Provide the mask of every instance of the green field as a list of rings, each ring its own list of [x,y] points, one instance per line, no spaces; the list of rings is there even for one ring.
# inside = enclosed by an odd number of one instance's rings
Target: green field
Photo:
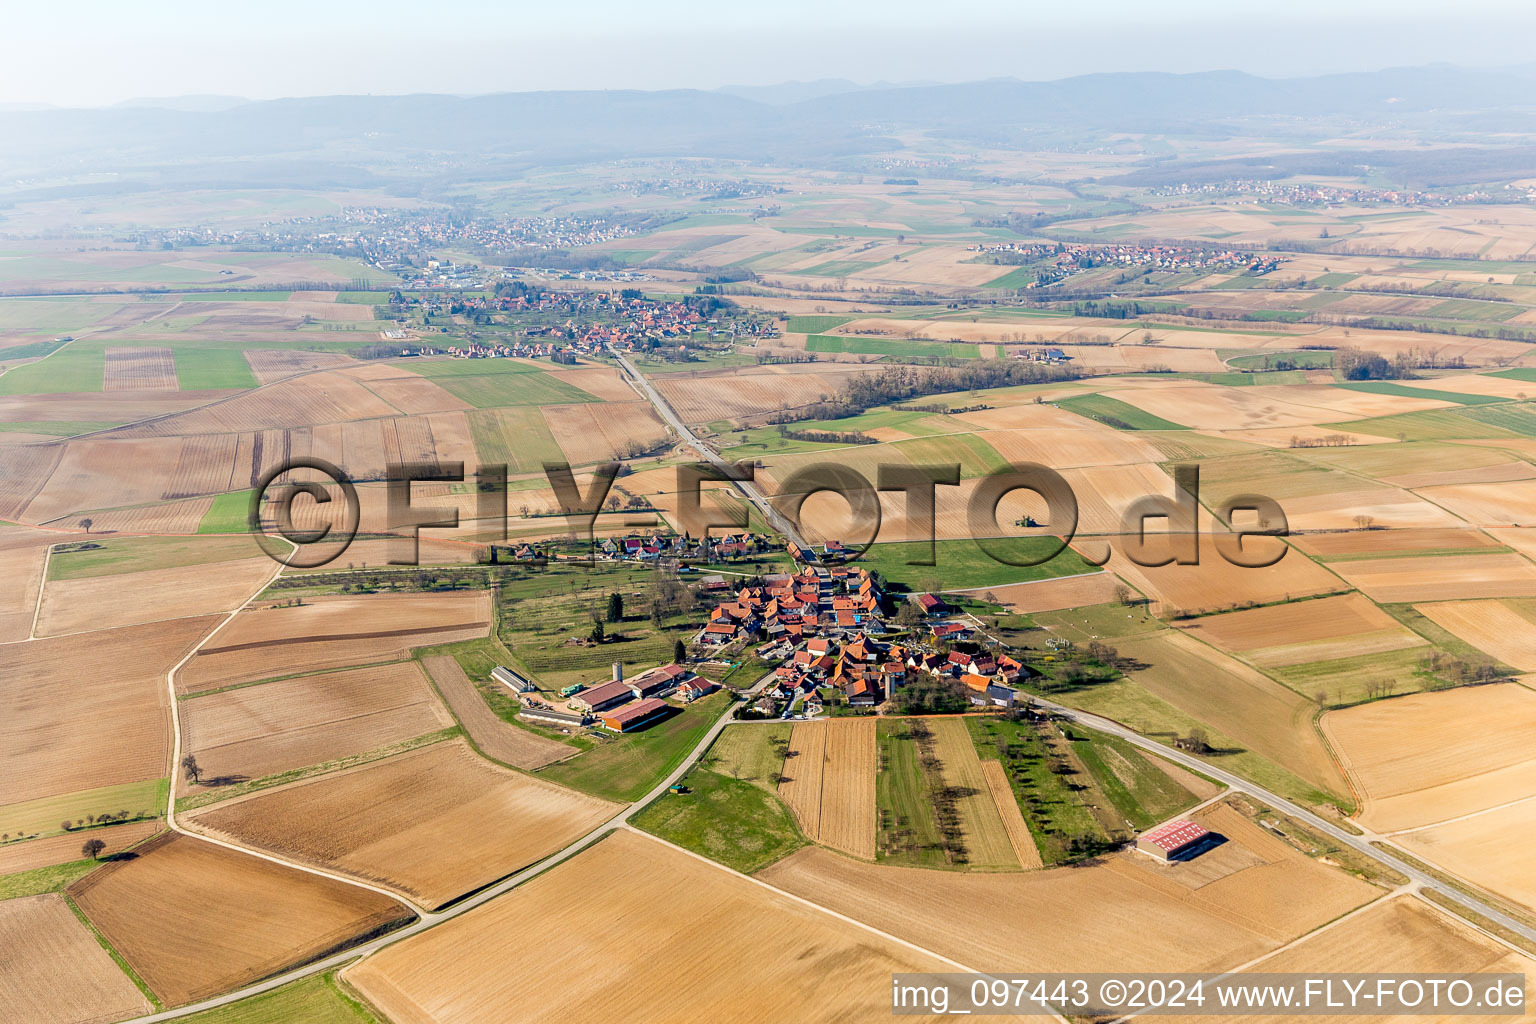
[[[937,541],[934,546],[935,565],[908,565],[909,560],[926,556],[926,545],[921,542],[876,543],[858,559],[857,564],[870,571],[879,573],[889,582],[905,585],[911,590],[921,590],[928,581],[941,580],[943,590],[960,590],[1004,585],[1100,571],[1084,561],[1069,547],[1039,565],[1017,566],[998,561],[971,540]],[[1061,543],[1058,539],[1050,537],[1016,537],[989,541],[1013,559],[1024,560],[1044,557]]]
[[[1486,376],[1517,380],[1527,382],[1536,383],[1536,367],[1516,367],[1491,373]]]
[[[1360,275],[1356,274],[1337,272],[1329,272],[1320,275],[1308,282],[1316,286],[1326,288],[1333,288],[1342,287],[1355,279]]]
[[[787,333],[819,334],[833,329],[851,321],[855,317],[836,315],[796,315],[788,318],[785,329]]]
[[[76,880],[98,867],[102,862],[87,859],[56,865],[0,876],[0,901],[61,891]]]
[[[77,341],[64,346],[47,358],[13,368],[0,377],[0,395],[19,395],[73,393],[91,393],[103,391],[105,367],[104,345],[86,345]]]
[[[605,738],[592,748],[569,760],[548,766],[539,772],[540,777],[610,800],[629,802],[640,798],[678,766],[714,723],[732,704],[728,692],[720,691],[675,712],[670,717],[632,733]]]
[[[477,409],[466,413],[477,455],[482,465],[506,464],[510,473],[542,473],[544,461],[566,463],[567,458],[550,431],[541,410],[534,406],[504,409]]]
[[[696,769],[683,780],[690,792],[682,794],[665,793],[631,819],[632,825],[746,874],[757,871],[807,844],[786,806],[759,786],[705,769]],[[755,725],[729,726],[725,732],[761,729]]]
[[[248,509],[251,491],[247,490],[217,495],[199,524],[198,534],[225,534],[246,533],[248,529]]]
[[[298,980],[265,993],[245,998],[225,1006],[182,1018],[188,1024],[379,1024],[380,1018],[342,991],[331,972]]]
[[[782,769],[793,726],[788,723],[762,723],[740,728],[732,726],[722,732],[700,763],[716,773],[756,785],[771,793],[776,793],[778,776]]]
[[[91,543],[99,546],[86,550],[55,550],[49,561],[48,580],[68,580],[208,563],[257,556],[261,551],[248,537],[224,538],[142,537],[103,537],[98,540],[70,540],[69,545]]]
[[[62,821],[82,822],[86,815],[115,814],[125,810],[129,812],[129,820],[154,816],[165,808],[169,779],[151,779],[40,798],[0,807],[0,831],[16,835],[44,837],[63,833]]]
[[[995,471],[1008,469],[1010,464],[980,435],[967,433],[937,435],[895,442],[891,446],[897,449],[914,465],[959,465],[962,479],[983,476]]]
[[[1526,403],[1503,403],[1495,406],[1480,407],[1466,410],[1465,415],[1472,419],[1499,429],[1513,432],[1527,436],[1536,436],[1536,408]]]
[[[226,349],[206,349],[188,345],[174,347],[174,357],[179,389],[184,391],[255,388],[258,383],[242,352]]]
[[[433,378],[442,388],[478,408],[498,408],[502,407],[589,403],[599,401],[595,396],[572,385],[539,371],[494,373],[482,375],[456,374],[440,375]],[[509,364],[509,360],[463,360],[457,361],[472,366],[498,362]]]
[[[877,722],[877,749],[879,766],[876,777],[877,837],[877,860],[920,867],[941,868],[950,866],[930,795],[930,781],[920,762],[918,744],[911,734],[908,719],[883,719]]]
[[[1225,350],[1217,352],[1228,365],[1236,369],[1261,370],[1272,367],[1280,361],[1288,361],[1303,369],[1325,369],[1333,366],[1333,351],[1302,350],[1272,351],[1253,353],[1242,350],[1236,350],[1237,354],[1232,354],[1233,350]]]
[[[1141,831],[1166,819],[1199,802],[1195,796],[1152,763],[1139,749],[1119,738],[1073,727],[1073,750],[1120,815]]]
[[[1183,430],[1188,428],[1144,411],[1110,396],[1099,394],[1087,394],[1060,399],[1053,403],[1059,407],[1121,430]]]
[[[901,339],[890,339],[825,335],[809,335],[805,346],[808,352],[861,354],[913,358],[980,358],[979,346],[972,343],[958,343]]]
[[[335,302],[341,303],[373,305],[379,305],[389,302],[390,293],[383,291],[338,291]]]
[[[176,297],[183,301],[229,302],[233,301],[288,302],[295,293],[287,291],[226,291],[193,291],[184,293]]]
[[[1469,394],[1412,387],[1385,381],[1368,381],[1364,382],[1342,382],[1334,386],[1349,390],[1379,394],[1387,394],[1414,398],[1438,400],[1466,406],[1474,406],[1507,403],[1508,399],[1493,396]]]
[[[1437,304],[1428,310],[1426,316],[1485,321],[1502,321],[1507,320],[1525,311],[1525,307],[1512,303],[1491,302],[1474,300],[1448,300]]]
[[[1039,274],[1038,269],[1026,266],[1021,266],[983,284],[982,288],[993,289],[1021,289],[1036,281]]]
[[[1410,441],[1422,441],[1512,437],[1518,434],[1471,418],[1478,410],[1429,410],[1325,425],[1338,431],[1355,432]]]
[[[1109,838],[1068,774],[1051,770],[1056,762],[1041,733],[1042,727],[1028,721],[1014,721],[1000,717],[967,717],[966,723],[979,756],[985,760],[996,760],[1002,763],[1023,816],[1045,865],[1061,864],[1073,860],[1073,844],[1102,844]]]

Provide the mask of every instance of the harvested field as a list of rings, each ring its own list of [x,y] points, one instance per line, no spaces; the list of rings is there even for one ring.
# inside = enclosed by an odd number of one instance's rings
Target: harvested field
[[[1262,666],[1284,666],[1425,645],[1426,641],[1394,620],[1363,596],[1354,593],[1211,616],[1179,623],[1179,628],[1224,650],[1243,652],[1249,661]]]
[[[1162,610],[1215,611],[1249,602],[1266,604],[1315,594],[1347,590],[1347,586],[1326,569],[1290,551],[1266,569],[1235,566],[1220,555],[1210,531],[1210,521],[1202,517],[1198,565],[1139,566],[1125,555],[1123,538],[1112,538],[1114,553],[1107,567],[1125,579],[1132,587],[1151,599]],[[1103,554],[1105,539],[1078,537],[1073,547],[1089,556]],[[1245,541],[1244,551],[1268,552],[1281,541],[1268,538],[1256,538]],[[1149,530],[1149,541],[1155,543],[1153,530]]]
[[[988,760],[980,762],[987,786],[1019,865],[1026,869],[1037,869],[1043,866],[1037,847],[1020,810],[1009,781],[1000,761]]]
[[[109,435],[95,435],[90,438],[65,442],[57,467],[23,513],[28,522],[47,523],[71,512],[148,504],[160,501],[167,482],[165,472],[175,465],[181,442],[179,438],[154,438],[126,441],[105,439]],[[139,472],[123,472],[127,466],[139,467]]]
[[[825,724],[825,761],[821,776],[822,791],[818,834],[812,837],[825,845],[863,859],[874,860],[876,852],[876,825],[875,782],[876,762],[875,719],[830,719]]]
[[[1375,601],[1389,603],[1507,597],[1536,596],[1536,566],[1518,554],[1428,556],[1376,559],[1338,563],[1331,566],[1342,577]]]
[[[0,578],[8,582],[0,590],[0,642],[25,639],[31,631],[47,548],[59,539],[57,534],[45,531],[37,531],[18,526],[0,525]]]
[[[1513,952],[1451,916],[1418,899],[1404,895],[1384,901],[1250,968],[1254,972],[1293,973],[1305,976],[1339,970],[1342,964],[1356,972],[1413,972],[1437,974],[1470,973],[1536,973],[1536,962]],[[1373,1024],[1384,1019],[1380,1014],[1336,1015],[1336,1020],[1356,1024]],[[1246,1021],[1274,1021],[1273,1015],[1232,1015],[1226,1019]],[[1490,1016],[1460,1018],[1468,1021],[1505,1019]],[[1169,1019],[1189,1024],[1203,1018],[1181,1017]]]
[[[44,838],[0,845],[0,875],[8,874],[81,860],[82,837],[77,833],[66,833]],[[92,828],[88,837],[102,840],[106,845],[100,857],[109,857],[155,834],[164,827],[160,818],[101,828]]]
[[[1471,524],[1482,527],[1505,527],[1529,525],[1536,521],[1536,480],[1518,479],[1505,482],[1483,482],[1424,487],[1420,492],[1425,498],[1442,505]]]
[[[200,524],[212,506],[214,498],[210,496],[116,510],[75,512],[53,520],[50,525],[60,529],[84,529],[83,519],[92,518],[92,530],[107,533],[117,532],[132,534],[167,534],[171,535],[196,533]]]
[[[471,409],[473,406],[445,390],[434,381],[402,371],[396,371],[398,376],[369,379],[364,386],[404,414],[420,414]]]
[[[1014,843],[1002,817],[965,722],[958,718],[935,717],[927,720],[935,745],[945,786],[951,792],[960,794],[955,801],[969,865],[978,868],[1018,868],[1022,862],[1015,852]],[[873,860],[873,835],[871,835],[871,856]],[[873,749],[873,729],[870,742]]]
[[[819,837],[822,812],[823,777],[828,731],[822,723],[796,723],[793,728],[778,788],[778,796],[791,810],[804,835],[814,840]]]
[[[170,499],[225,492],[248,483],[251,444],[243,443],[239,434],[192,435],[183,439],[174,468],[161,496]],[[237,456],[246,455],[245,465],[237,465]]]
[[[20,644],[6,649],[7,670],[0,674],[0,702],[7,710],[0,718],[0,806],[123,783],[162,778],[166,773],[169,742],[165,673],[219,621],[216,616],[207,616]]]
[[[1504,601],[1456,601],[1417,605],[1417,610],[1434,622],[1468,643],[1504,663],[1524,672],[1536,671],[1536,622]]]
[[[258,593],[277,569],[276,563],[263,556],[245,559],[47,583],[37,626],[38,636],[51,636],[233,610]]]
[[[552,435],[571,465],[590,464],[628,455],[632,451],[648,449],[666,439],[667,431],[648,402],[631,402],[546,406],[541,410]]]
[[[1536,877],[1531,872],[1530,849],[1536,838],[1536,799],[1529,795],[1520,801],[1463,819],[1428,828],[1394,835],[1393,842],[1474,884],[1519,902],[1530,908],[1536,908]]]
[[[422,659],[436,688],[477,748],[487,756],[505,764],[531,771],[575,754],[576,748],[504,721],[491,710],[484,698],[456,660],[450,656],[434,656]]]
[[[1004,606],[1017,613],[1029,613],[1079,607],[1105,603],[1113,599],[1118,582],[1112,573],[1098,572],[1092,574],[1001,586],[986,590]]]
[[[345,423],[396,415],[396,410],[371,392],[359,381],[345,374],[335,371],[306,374],[240,394],[227,401],[112,431],[113,437],[143,437],[295,428],[310,424]]]
[[[1481,548],[1498,548],[1498,543],[1482,531],[1467,529],[1431,529],[1427,530],[1399,530],[1365,531],[1355,530],[1344,532],[1300,535],[1292,538],[1292,543],[1304,552],[1325,559],[1395,553],[1429,553]]]
[[[453,721],[436,699],[419,665],[414,660],[325,673],[237,688],[186,700],[180,704],[185,748],[197,756],[208,785],[256,779],[293,769],[345,758],[448,727]]]
[[[409,920],[406,907],[379,894],[172,833],[140,848],[138,858],[108,864],[72,885],[68,891],[82,911],[163,1002],[174,1007],[247,984],[343,948]]]
[[[1347,789],[1325,745],[1312,726],[1315,704],[1262,674],[1180,632],[1165,631],[1155,635],[1115,643],[1120,653],[1148,667],[1130,671],[1130,678],[1153,694],[1278,764],[1325,793],[1344,793]]]
[[[164,347],[144,346],[140,347],[106,347],[103,391],[174,391],[178,389],[177,375],[172,350]]]
[[[638,397],[636,392],[625,380],[618,370],[607,366],[594,366],[568,370],[548,371],[548,376],[586,391],[606,403],[620,403],[633,401]]]
[[[337,368],[351,365],[355,362],[350,357],[335,353],[313,352],[294,349],[249,349],[244,352],[245,358],[260,385],[265,385],[295,374],[312,370]]]
[[[177,674],[178,693],[188,693],[295,673],[403,658],[413,646],[444,643],[485,636],[491,620],[486,593],[456,592],[444,594],[410,594],[315,598],[298,607],[259,606],[244,610]]]
[[[888,1018],[891,972],[943,970],[943,963],[823,913],[641,834],[623,830],[501,899],[421,935],[392,946],[346,970],[343,977],[399,1024],[468,1024],[492,1020],[589,1021],[595,1006],[623,1007],[623,1017],[635,1021],[734,1020],[762,1018],[765,993],[774,993],[771,1016],[810,1023]],[[714,969],[689,970],[686,985],[655,965],[695,961],[700,949],[752,951]],[[508,970],[506,965],[526,961],[559,965],[562,984],[551,984],[545,971]],[[559,922],[555,927],[529,928],[530,921]]]
[[[1091,865],[1020,873],[950,872],[860,863],[813,847],[802,850],[760,872],[766,882],[969,965],[1007,963],[1016,971],[1215,971],[1228,969],[1276,947],[1375,897],[1381,890],[1311,860],[1229,810],[1226,814],[1205,812],[1195,816],[1249,854],[1254,865],[1204,884],[1185,884],[1185,870],[1200,863],[1161,865],[1128,850]]]
[[[25,510],[43,487],[62,459],[65,449],[64,444],[13,446],[0,447],[0,520],[19,521],[23,519]]]
[[[1179,386],[1123,388],[1113,391],[1114,397],[1153,415],[1196,429],[1209,430],[1259,429],[1273,427],[1290,427],[1327,423],[1340,418],[1321,408],[1303,406],[1266,393],[1271,389],[1250,387],[1230,388],[1190,381],[1181,381]],[[1386,396],[1365,396],[1376,400]]]
[[[1361,823],[1372,830],[1387,832],[1417,827],[1473,813],[1530,796],[1536,785],[1536,693],[1516,683],[1416,694],[1331,712],[1322,717],[1323,729],[1362,800]]]
[[[671,376],[655,381],[653,385],[686,423],[701,423],[753,417],[787,406],[793,408],[816,402],[822,395],[834,395],[840,387],[840,373],[792,373],[786,374],[741,372],[728,376],[720,375],[686,378]]]
[[[74,915],[61,896],[48,894],[0,902],[0,948],[5,950],[4,970],[0,972],[0,1003],[8,1020],[33,1024],[103,1024],[151,1012],[152,1007],[129,978]]]
[[[379,762],[220,804],[191,816],[196,828],[235,842],[367,880],[397,892],[431,909],[485,886],[555,852],[619,811],[621,806],[497,767],[477,757],[461,739],[406,752]]]

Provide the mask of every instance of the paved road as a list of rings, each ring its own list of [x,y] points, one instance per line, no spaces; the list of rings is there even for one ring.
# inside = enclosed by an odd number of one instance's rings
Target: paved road
[[[418,920],[406,927],[345,951],[238,990],[191,1005],[137,1018],[126,1024],[148,1024],[180,1018],[266,992],[302,978],[334,969],[479,907],[577,854],[604,836],[627,823],[631,817],[664,793],[687,773],[735,716],[742,704],[735,704],[716,721],[676,769],[644,796],[604,823],[559,851],[492,886],[446,909],[435,912],[418,911]],[[753,686],[754,691],[772,677],[771,672]],[[232,847],[246,853],[261,856],[259,852]],[[359,884],[350,879],[342,879],[352,884]]]
[[[1247,793],[1277,810],[1336,841],[1396,870],[1421,888],[1431,890],[1465,908],[1493,921],[1532,942],[1536,942],[1536,930],[1493,907],[1467,895],[1386,851],[1372,845],[1372,841],[1384,838],[1368,831],[1358,837],[1322,817],[1219,767],[1210,762],[1165,746],[1109,719],[1080,711],[1036,697],[1035,702],[1085,726],[1116,736],[1159,756],[1224,783],[1234,791]]]
[[[609,352],[616,360],[628,378],[651,403],[658,413],[683,441],[714,467],[726,472],[733,470],[732,465],[695,435],[651,384],[622,352],[610,348]],[[797,530],[771,503],[755,483],[748,481],[733,481],[733,486],[759,509],[765,519],[774,529],[799,547],[807,558],[815,558],[814,552]]]

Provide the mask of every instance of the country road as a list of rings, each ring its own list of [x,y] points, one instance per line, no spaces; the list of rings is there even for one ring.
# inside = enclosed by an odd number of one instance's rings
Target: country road
[[[610,347],[608,351],[615,359],[631,382],[650,402],[667,425],[675,431],[678,437],[714,467],[729,475],[733,470],[733,466],[695,435],[645,377],[623,353]],[[732,479],[733,486],[760,511],[767,523],[801,550],[806,558],[815,560],[815,553],[793,524],[777,510],[754,482]]]
[[[1386,851],[1372,845],[1372,840],[1385,841],[1385,837],[1365,830],[1359,837],[1322,817],[1211,763],[1150,739],[1112,720],[1070,708],[1036,696],[1033,703],[1056,712],[1077,723],[1122,739],[1165,759],[1224,783],[1233,791],[1251,795],[1286,815],[1400,873],[1422,888],[1431,890],[1465,908],[1493,921],[1532,942],[1536,942],[1536,930],[1492,907],[1461,892]]]

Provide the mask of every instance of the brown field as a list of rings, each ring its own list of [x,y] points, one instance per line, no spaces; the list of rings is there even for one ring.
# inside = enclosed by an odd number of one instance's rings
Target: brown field
[[[606,403],[620,403],[634,401],[638,396],[635,390],[628,385],[618,370],[607,366],[592,366],[569,370],[557,370],[548,372],[548,376],[574,386],[595,396]]]
[[[429,379],[401,370],[397,376],[370,378],[364,386],[404,414],[417,414],[465,410],[473,407]]]
[[[250,455],[251,445],[238,434],[190,435],[182,440],[174,467],[161,496],[170,499],[224,492],[246,484],[249,478],[249,457],[244,466],[237,466],[236,459],[239,454]]]
[[[1308,858],[1228,809],[1216,806],[1195,816],[1223,836],[1248,865],[1212,880],[1197,860],[1165,866],[1127,850],[1088,866],[1010,873],[966,873],[864,864],[815,848],[804,849],[766,868],[758,877],[773,885],[969,965],[1006,964],[1014,971],[1216,971],[1230,968],[1274,948],[1373,898],[1380,890]]]
[[[957,798],[956,803],[969,865],[979,868],[1019,868],[1022,862],[1015,852],[1014,842],[1002,817],[965,722],[956,718],[932,718],[927,721],[934,738],[945,787],[967,794]],[[873,836],[871,836],[871,856],[867,859],[873,859]]]
[[[104,391],[175,391],[178,387],[175,365],[171,350],[163,347],[109,347],[105,349]]]
[[[814,840],[819,836],[822,812],[823,775],[828,732],[823,723],[798,723],[793,726],[789,747],[778,788],[778,797],[791,809],[804,835]]]
[[[1443,506],[1473,525],[1485,527],[1505,527],[1529,525],[1536,521],[1536,480],[1518,479],[1505,482],[1485,482],[1426,487],[1421,491],[1424,497]]]
[[[70,886],[69,893],[88,918],[163,1002],[172,1006],[199,1000],[258,980],[348,946],[410,918],[406,907],[380,894],[172,833],[141,848],[135,859],[110,863]]]
[[[1228,613],[1179,623],[1179,628],[1228,651],[1243,652],[1249,661],[1266,666],[1283,666],[1424,645],[1425,640],[1405,628],[1358,593]]]
[[[1001,586],[987,589],[985,593],[993,595],[1002,605],[1017,613],[1039,612],[1101,604],[1112,600],[1118,582],[1112,573],[1100,572],[1087,575]]]
[[[667,431],[648,402],[630,402],[545,406],[542,411],[551,433],[572,465],[602,462],[625,455],[633,445],[652,446],[667,437]]]
[[[396,410],[353,377],[334,371],[322,371],[302,375],[240,394],[226,401],[113,431],[113,437],[141,437],[297,428],[304,425],[353,422],[396,415]]]
[[[1332,567],[1351,584],[1376,601],[1388,603],[1507,597],[1536,596],[1536,566],[1519,554],[1504,554],[1429,556],[1379,559],[1334,563]]]
[[[15,421],[75,421],[130,422],[150,417],[170,415],[239,393],[229,390],[175,392],[157,391],[69,393],[45,395],[0,396],[0,419]]]
[[[0,972],[0,1003],[8,1020],[36,1024],[102,1024],[151,1012],[152,1007],[133,983],[70,910],[61,896],[48,894],[0,902],[0,949],[5,949],[4,970]]]
[[[0,520],[21,521],[27,508],[42,488],[61,460],[65,449],[63,444],[8,446],[0,447]]]
[[[80,860],[83,837],[77,832],[26,841],[0,845],[0,875],[23,871]],[[101,840],[107,844],[100,856],[108,857],[152,836],[164,827],[159,818],[102,828],[92,828],[87,837]]]
[[[74,511],[154,503],[160,500],[166,485],[165,471],[175,465],[181,442],[175,438],[152,438],[132,440],[109,440],[106,433],[64,443],[62,456],[56,468],[23,513],[27,521],[43,524]],[[125,466],[143,467],[137,472],[123,472]]]
[[[876,799],[875,795],[876,749],[875,719],[829,719],[825,724],[825,761],[821,776],[822,790],[818,833],[813,838],[827,846],[867,860],[874,860],[876,853]]]
[[[1228,388],[1197,382],[1181,381],[1179,387],[1129,388],[1114,390],[1113,397],[1160,417],[1195,429],[1216,430],[1252,429],[1309,425],[1329,422],[1338,418],[1325,409],[1300,405],[1272,396],[1253,395],[1248,392],[1269,390],[1251,387]]]
[[[56,528],[84,530],[83,519],[92,518],[92,533],[167,534],[194,534],[211,506],[214,499],[208,496],[124,509],[74,512],[53,520],[50,525]]]
[[[448,727],[454,723],[434,695],[419,665],[414,660],[307,676],[229,690],[186,700],[180,704],[186,749],[195,754],[208,780],[244,781],[355,755]]]
[[[504,721],[492,711],[483,697],[455,659],[449,656],[435,656],[422,659],[436,688],[477,748],[487,756],[508,765],[530,771],[574,755],[576,748]]]
[[[1415,489],[1449,485],[1488,483],[1528,480],[1536,476],[1536,467],[1524,462],[1500,462],[1492,466],[1416,473],[1383,478],[1387,482],[1403,487]]]
[[[1345,793],[1344,781],[1311,721],[1316,705],[1272,679],[1179,631],[1164,631],[1156,635],[1117,642],[1119,652],[1149,667],[1132,671],[1129,677],[1148,691],[1280,765],[1324,792]]]
[[[1391,897],[1253,966],[1248,971],[1309,976],[1346,969],[1353,972],[1486,973],[1511,973],[1536,974],[1536,962],[1512,951],[1447,914],[1411,896]],[[1379,1014],[1332,1015],[1333,1020],[1355,1024],[1375,1024],[1388,1019]],[[1456,1016],[1455,1021],[1490,1023],[1514,1019],[1507,1016]],[[1260,1022],[1277,1020],[1273,1015],[1233,1015],[1223,1019]],[[1196,1017],[1171,1017],[1166,1019],[1186,1024],[1210,1018]],[[1427,1018],[1391,1017],[1395,1022]],[[1527,1005],[1532,997],[1528,980]]]
[[[1248,601],[1261,604],[1347,589],[1346,585],[1324,568],[1290,551],[1275,564],[1265,568],[1250,568],[1233,565],[1219,553],[1206,520],[1201,523],[1198,565],[1139,566],[1126,556],[1122,539],[1113,538],[1113,556],[1106,566],[1165,611],[1173,609],[1216,611]],[[1103,556],[1104,538],[1077,538],[1072,547],[1090,556]],[[1275,539],[1257,538],[1245,542],[1245,550],[1270,551],[1268,545],[1281,543]],[[1149,536],[1159,527],[1154,519]],[[1536,571],[1531,576],[1536,586]]]
[[[988,760],[980,762],[985,781],[1018,863],[1024,869],[1037,869],[1043,867],[1039,852],[1021,812],[1005,771],[999,761]]]
[[[1531,908],[1536,908],[1536,878],[1531,873],[1529,852],[1536,837],[1536,802],[1529,793],[1520,801],[1467,818],[1393,836],[1393,842],[1474,884],[1517,901]]]
[[[486,635],[491,617],[486,593],[459,592],[444,594],[412,594],[314,598],[299,607],[257,606],[243,611],[177,674],[177,692],[186,693],[295,673],[401,658],[414,646],[452,642]]]
[[[1126,432],[1097,427],[1078,429],[1022,424],[1018,427],[988,430],[981,437],[1006,460],[1016,463],[1031,462],[1049,466],[1058,470],[1094,466],[1119,466],[1137,464],[1153,464],[1165,458],[1155,446]],[[964,417],[968,422],[993,413],[1015,413],[1023,410],[989,410],[982,413],[967,413]],[[1059,412],[1050,406],[1028,408]],[[1011,422],[1018,422],[1022,416],[1009,416]]]
[[[941,961],[837,919],[643,835],[622,829],[587,851],[498,900],[428,932],[392,946],[346,970],[344,978],[397,1024],[467,1024],[491,1020],[590,1021],[596,1006],[621,1007],[624,1019],[638,1021],[790,1019],[811,1022],[888,1019],[890,973],[952,969]],[[552,984],[546,971],[508,969],[509,963],[557,964],[561,984]],[[682,984],[672,964],[687,963]],[[528,927],[535,921],[551,921],[551,927]],[[699,950],[715,951],[700,962]]]
[[[312,352],[293,349],[248,349],[243,353],[260,385],[265,385],[302,372],[350,366],[354,361],[350,357],[334,353]]]
[[[685,423],[700,423],[753,417],[787,406],[792,408],[805,405],[837,393],[842,373],[830,372],[828,367],[812,363],[820,372],[781,373],[742,371],[732,374],[681,378],[671,374],[654,382],[656,388]]]
[[[455,740],[404,753],[379,762],[224,803],[192,816],[195,826],[221,838],[380,884],[432,909],[508,875],[560,849],[619,811],[621,806],[489,764],[475,755],[463,740]]]
[[[0,674],[0,702],[7,710],[0,718],[0,806],[43,797],[166,776],[169,741],[165,674],[219,620],[209,616],[19,644],[6,648],[6,671]]]
[[[1293,544],[1304,552],[1324,558],[1344,555],[1427,552],[1479,548],[1495,548],[1499,544],[1481,531],[1466,529],[1433,529],[1429,530],[1375,530],[1299,535],[1291,539]]]
[[[1525,672],[1536,671],[1536,622],[1505,602],[1493,601],[1458,601],[1417,605],[1417,610],[1436,623],[1470,644],[1508,665]]]
[[[0,589],[0,642],[25,639],[31,631],[47,548],[60,539],[57,533],[32,530],[20,526],[0,525],[0,577],[7,581]]]
[[[1381,833],[1412,828],[1471,814],[1529,796],[1536,785],[1536,692],[1514,683],[1417,694],[1331,712],[1322,717],[1322,727],[1362,800],[1361,824]]]
[[[233,610],[258,593],[279,566],[268,557],[258,557],[72,580],[52,581],[45,586],[37,630],[38,636],[51,636]]]

